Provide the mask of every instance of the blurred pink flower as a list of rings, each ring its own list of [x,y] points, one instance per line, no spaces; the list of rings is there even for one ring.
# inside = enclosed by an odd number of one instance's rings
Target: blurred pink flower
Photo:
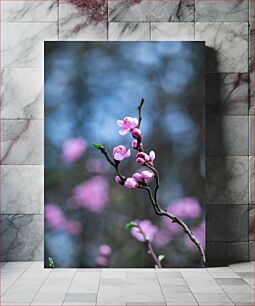
[[[168,230],[169,233],[173,235],[176,235],[182,233],[183,231],[182,227],[177,223],[173,223],[168,219],[170,218],[163,218],[162,223],[163,223],[163,227]]]
[[[140,164],[144,164],[144,160],[145,161],[152,164],[155,158],[155,153],[154,151],[150,151],[149,155],[143,152],[139,152],[137,155],[137,157],[136,161]]]
[[[136,128],[134,129],[133,129],[131,133],[133,138],[137,139],[141,139],[142,135],[142,133],[140,129]]]
[[[69,234],[74,235],[78,234],[81,230],[82,226],[80,222],[76,220],[69,220],[71,221],[66,221],[65,228]]]
[[[87,143],[85,139],[81,137],[77,137],[79,138],[71,138],[65,141],[62,148],[62,159],[66,162],[74,162],[81,158],[84,152],[86,151],[87,147]]]
[[[92,158],[88,160],[86,164],[86,168],[88,172],[98,174],[103,174],[107,173],[108,169],[105,162],[103,162],[99,159],[96,159]]]
[[[65,227],[66,219],[62,211],[58,205],[56,204],[47,204],[45,207],[45,219],[48,226],[53,229],[62,229]]]
[[[127,178],[124,184],[125,186],[126,187],[130,189],[134,189],[138,186],[138,182],[133,178]]]
[[[134,178],[139,184],[139,182],[143,182],[143,178],[141,174],[139,173],[134,173],[132,176],[133,180]]]
[[[98,266],[105,267],[108,265],[108,259],[102,256],[100,256],[96,258],[96,263]]]
[[[201,207],[197,199],[195,198],[191,198],[187,197],[178,200],[169,205],[167,209],[173,214],[180,218],[199,218],[201,215]]]
[[[138,120],[135,118],[130,117],[126,117],[122,120],[117,120],[117,123],[121,129],[119,132],[120,135],[124,135],[130,132],[130,131],[138,126]]]
[[[159,229],[150,222],[152,221],[145,219],[147,220],[136,221],[136,222],[139,226],[146,237],[151,241],[153,241],[158,230]],[[144,237],[139,228],[135,227],[134,226],[131,230],[131,235],[137,239],[138,240],[144,242]]]
[[[113,158],[118,161],[120,161],[124,159],[129,157],[130,155],[130,150],[129,148],[127,152],[125,146],[121,145],[118,146],[113,149]]]
[[[167,245],[171,240],[173,235],[172,234],[169,230],[165,229],[160,229],[156,234],[156,235],[154,239],[154,244],[158,247],[163,247]]]
[[[102,176],[94,176],[94,177],[83,183],[75,187],[73,191],[73,199],[81,206],[85,207],[91,211],[94,212],[99,212],[103,210],[108,202],[108,194],[109,186],[108,182],[106,178]]]
[[[101,256],[106,257],[110,257],[112,253],[112,250],[110,246],[108,245],[101,245],[99,248],[99,252]]]
[[[196,228],[192,230],[192,231],[194,235],[200,243],[204,249],[205,247],[205,223],[203,222]],[[184,240],[185,244],[193,250],[197,250],[197,248],[195,244],[188,238],[190,237],[185,236]]]

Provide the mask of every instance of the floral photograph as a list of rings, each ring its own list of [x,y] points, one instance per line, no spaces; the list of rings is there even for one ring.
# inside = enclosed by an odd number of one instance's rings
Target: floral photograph
[[[205,266],[205,234],[206,228],[204,215],[205,149],[205,42],[166,41],[162,42],[66,42],[46,41],[44,45],[45,154],[44,200],[45,204],[45,267],[58,268],[64,267],[95,268],[148,268],[201,267]]]

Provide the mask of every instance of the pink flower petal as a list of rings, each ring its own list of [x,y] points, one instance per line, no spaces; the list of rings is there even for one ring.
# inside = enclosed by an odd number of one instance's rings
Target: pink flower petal
[[[122,127],[123,121],[121,120],[117,120],[117,123],[119,127]]]
[[[130,129],[129,128],[125,130],[120,130],[119,133],[122,137],[123,136],[129,133]]]
[[[130,149],[128,149],[128,150],[124,156],[126,158],[128,158],[131,154]]]
[[[124,156],[118,153],[115,153],[113,157],[115,158],[113,159],[120,161],[124,159]]]
[[[149,155],[152,161],[155,159],[155,152],[154,151],[150,151]]]

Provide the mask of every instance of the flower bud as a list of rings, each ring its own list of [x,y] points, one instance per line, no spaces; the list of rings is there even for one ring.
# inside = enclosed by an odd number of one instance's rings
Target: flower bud
[[[142,133],[140,129],[136,128],[132,130],[131,135],[132,133],[133,138],[137,139],[141,139],[142,135]]]

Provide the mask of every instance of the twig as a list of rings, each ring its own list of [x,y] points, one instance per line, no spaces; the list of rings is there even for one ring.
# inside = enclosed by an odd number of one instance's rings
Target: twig
[[[138,128],[140,128],[141,120],[142,122],[142,117],[141,113],[144,102],[144,99],[142,98],[139,106],[138,107],[138,112],[139,116],[138,121]]]
[[[200,253],[202,262],[205,266],[206,260],[205,254],[203,248],[200,243],[186,224],[180,219],[166,210],[163,210],[158,203],[157,194],[159,187],[159,174],[155,167],[147,162],[145,162],[145,166],[146,166],[155,174],[154,176],[156,184],[153,194],[150,187],[141,185],[137,188],[147,190],[149,197],[154,209],[156,214],[160,216],[165,216],[171,219],[172,223],[176,223],[180,225],[188,236],[191,241],[195,244]],[[107,160],[115,169],[118,175],[122,179],[123,185],[126,179],[120,172],[118,168],[118,164],[114,163],[109,157],[106,151],[102,145],[99,149],[103,153]],[[138,122],[138,127],[139,129],[142,119],[142,107],[144,103],[144,99],[142,98],[139,106],[138,107],[138,113],[139,117]],[[139,152],[143,152],[143,149],[139,140],[137,149]]]
[[[152,257],[155,263],[158,268],[162,268],[161,262],[158,257],[155,253],[153,249],[152,245],[150,241],[143,231],[139,224],[135,224],[137,225],[132,226],[138,228],[140,233],[141,233],[144,239],[144,242],[147,249],[147,253]]]

